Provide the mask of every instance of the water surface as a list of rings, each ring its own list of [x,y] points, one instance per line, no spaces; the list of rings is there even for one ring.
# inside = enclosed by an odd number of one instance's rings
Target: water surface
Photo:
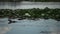
[[[17,3],[13,2],[0,2],[0,9],[25,9],[38,8],[43,8],[47,7],[52,8],[60,8],[60,2],[33,2],[24,1],[20,2],[15,2]]]
[[[29,20],[25,19],[23,20],[19,20],[15,19],[17,22],[16,23],[8,24],[8,18],[1,18],[0,21],[0,34],[59,34],[60,30],[60,22],[57,21],[52,19],[44,20],[45,19],[40,19],[35,21],[33,20]],[[44,33],[42,33],[43,30]]]

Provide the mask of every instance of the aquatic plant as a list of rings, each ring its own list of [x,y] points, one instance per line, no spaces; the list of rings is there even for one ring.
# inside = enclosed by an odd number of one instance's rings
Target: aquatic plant
[[[4,17],[15,18],[22,18],[23,19],[28,18],[32,18],[37,19],[38,18],[49,19],[53,19],[60,20],[60,9],[59,8],[53,9],[51,9],[47,7],[43,9],[36,8],[30,9],[18,9],[14,10],[10,9],[0,9],[0,17]],[[26,13],[27,13],[27,14],[26,15]],[[30,15],[27,15],[28,14]]]

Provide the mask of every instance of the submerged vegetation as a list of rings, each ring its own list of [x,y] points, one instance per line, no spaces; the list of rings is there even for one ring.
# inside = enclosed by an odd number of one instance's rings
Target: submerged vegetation
[[[55,19],[59,21],[60,21],[60,9],[56,8],[57,9],[51,9],[47,7],[43,9],[36,8],[30,9],[18,9],[14,10],[10,9],[0,9],[0,18],[4,17],[13,18],[21,18],[18,20],[23,19],[27,19],[25,18],[34,19],[32,20],[40,18],[45,19]]]

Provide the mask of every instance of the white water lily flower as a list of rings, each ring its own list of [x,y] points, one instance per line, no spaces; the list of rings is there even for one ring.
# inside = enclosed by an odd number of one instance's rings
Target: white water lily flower
[[[32,16],[28,13],[25,13],[26,16]]]

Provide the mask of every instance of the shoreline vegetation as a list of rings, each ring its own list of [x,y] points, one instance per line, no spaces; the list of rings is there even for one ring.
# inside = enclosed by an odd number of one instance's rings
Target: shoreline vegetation
[[[18,18],[20,18],[18,20],[26,19],[30,19],[33,20],[41,18],[42,19],[54,19],[58,21],[60,21],[60,9],[59,8],[51,9],[47,7],[43,9],[36,8],[28,9],[18,9],[14,10],[10,9],[0,9],[0,18],[5,18],[5,17],[13,19]]]

